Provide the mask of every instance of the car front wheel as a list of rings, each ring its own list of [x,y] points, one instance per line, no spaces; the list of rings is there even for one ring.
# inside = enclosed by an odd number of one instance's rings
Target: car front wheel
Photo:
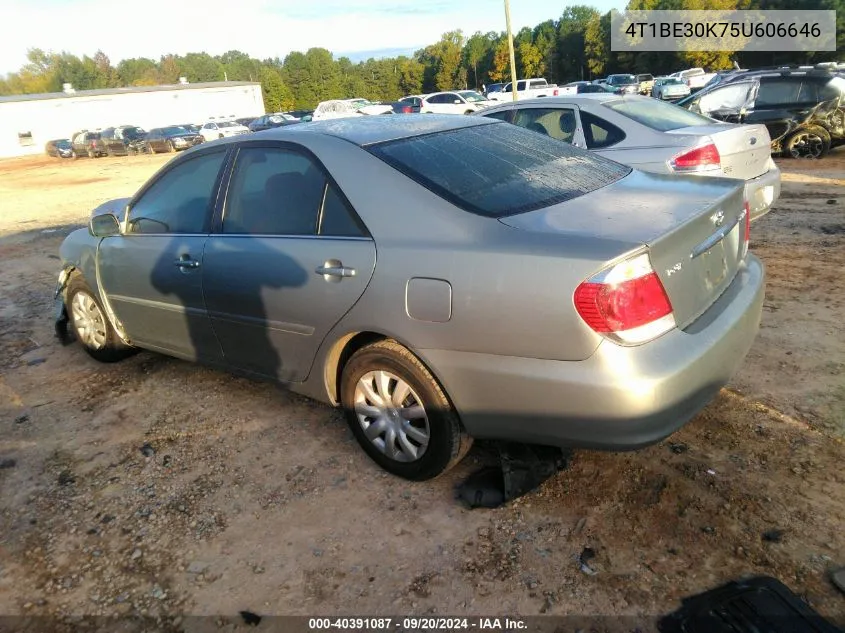
[[[362,348],[353,355],[344,368],[341,379],[341,400],[349,426],[361,446],[372,459],[388,472],[406,479],[419,481],[433,478],[445,472],[459,462],[471,447],[472,439],[464,431],[456,413],[443,390],[425,366],[408,350],[393,340],[383,340]]]
[[[122,342],[109,321],[100,303],[81,276],[77,275],[69,283],[66,296],[67,308],[74,333],[88,354],[100,362],[116,362],[134,353],[136,350]]]

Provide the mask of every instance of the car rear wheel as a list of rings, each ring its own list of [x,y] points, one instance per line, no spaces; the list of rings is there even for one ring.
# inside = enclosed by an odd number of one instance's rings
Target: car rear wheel
[[[433,478],[445,472],[460,461],[472,445],[472,439],[464,431],[455,411],[441,387],[420,360],[404,347],[392,340],[383,340],[362,348],[353,355],[343,369],[341,380],[341,400],[349,426],[361,446],[374,461],[390,473],[411,480],[421,481]]]
[[[171,154],[172,153],[176,152],[176,148],[174,143],[173,141],[169,141],[168,144],[168,150]]]
[[[95,158],[95,153],[93,149],[91,148],[89,148],[87,152],[89,158]]]
[[[88,354],[100,362],[116,362],[134,353],[136,350],[122,342],[109,321],[100,303],[81,276],[77,275],[69,283],[66,296],[66,303],[74,333]]]
[[[826,155],[830,148],[831,142],[830,135],[823,128],[816,126],[811,126],[805,129],[798,130],[787,138],[784,144],[784,152],[785,156],[795,158],[803,158],[818,159]]]

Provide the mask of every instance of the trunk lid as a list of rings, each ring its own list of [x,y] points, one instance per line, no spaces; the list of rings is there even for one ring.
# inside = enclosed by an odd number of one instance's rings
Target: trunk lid
[[[499,219],[505,225],[524,230],[582,235],[586,238],[601,238],[619,243],[621,249],[644,245],[648,247],[652,264],[669,297],[678,327],[685,327],[708,309],[734,279],[743,257],[744,213],[744,184],[732,180],[698,176],[680,176],[635,172],[608,186],[572,200],[542,209]],[[628,251],[620,250],[620,257]]]
[[[746,180],[757,177],[767,172],[771,153],[769,133],[763,124],[751,125],[727,125],[715,124],[680,128],[666,133],[680,135],[708,136],[712,140],[720,154],[722,173],[727,177]]]

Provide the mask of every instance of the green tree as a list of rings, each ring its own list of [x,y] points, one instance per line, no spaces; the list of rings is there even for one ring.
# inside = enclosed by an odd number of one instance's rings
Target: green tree
[[[464,56],[468,67],[472,69],[472,75],[474,88],[478,90],[482,82],[479,79],[478,67],[479,63],[483,61],[489,47],[489,40],[480,32],[475,32],[467,41],[464,47]]]
[[[265,108],[267,112],[275,112],[293,109],[295,101],[292,93],[289,88],[285,84],[278,70],[272,67],[264,66],[260,70],[260,78]]]
[[[495,48],[492,67],[489,74],[490,78],[496,82],[511,82],[509,45],[507,38],[502,38],[497,44]]]
[[[153,60],[145,58],[133,58],[123,60],[118,63],[116,70],[118,85],[126,86],[139,85],[151,85],[146,82],[152,79],[154,84],[159,83],[158,78],[158,70],[156,64]]]
[[[591,19],[599,16],[598,10],[584,5],[572,5],[565,10],[559,22],[558,29],[558,51],[559,77],[564,81],[581,80],[587,75],[587,64],[585,38],[586,29]]]
[[[601,76],[604,72],[609,48],[610,29],[609,14],[606,16],[595,16],[591,18],[587,25],[585,32],[585,48],[586,62],[590,78]]]
[[[399,70],[400,74],[399,83],[401,92],[405,95],[410,94],[419,94],[422,90],[423,80],[425,68],[418,60],[404,57],[399,57]]]
[[[222,63],[207,53],[189,53],[178,59],[179,65],[182,72],[181,76],[185,76],[189,82],[209,82],[222,81],[224,78],[224,68]]]
[[[539,49],[530,41],[521,41],[518,47],[518,66],[521,70],[521,76],[526,78],[541,76],[545,70],[545,63]]]

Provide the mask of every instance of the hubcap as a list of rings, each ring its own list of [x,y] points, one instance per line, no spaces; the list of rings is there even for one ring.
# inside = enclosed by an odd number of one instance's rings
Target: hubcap
[[[817,134],[802,134],[795,139],[791,145],[790,150],[791,155],[795,158],[817,158],[821,156],[824,144],[823,140]]]
[[[106,343],[106,326],[104,317],[97,304],[91,296],[85,292],[80,291],[75,294],[71,303],[71,310],[74,326],[78,336],[82,343],[93,349],[101,349]]]
[[[390,372],[380,370],[366,373],[356,385],[354,397],[354,410],[359,423],[370,442],[382,453],[394,460],[402,462],[411,462],[420,458],[426,451],[430,437],[429,422],[420,398],[407,383]]]

